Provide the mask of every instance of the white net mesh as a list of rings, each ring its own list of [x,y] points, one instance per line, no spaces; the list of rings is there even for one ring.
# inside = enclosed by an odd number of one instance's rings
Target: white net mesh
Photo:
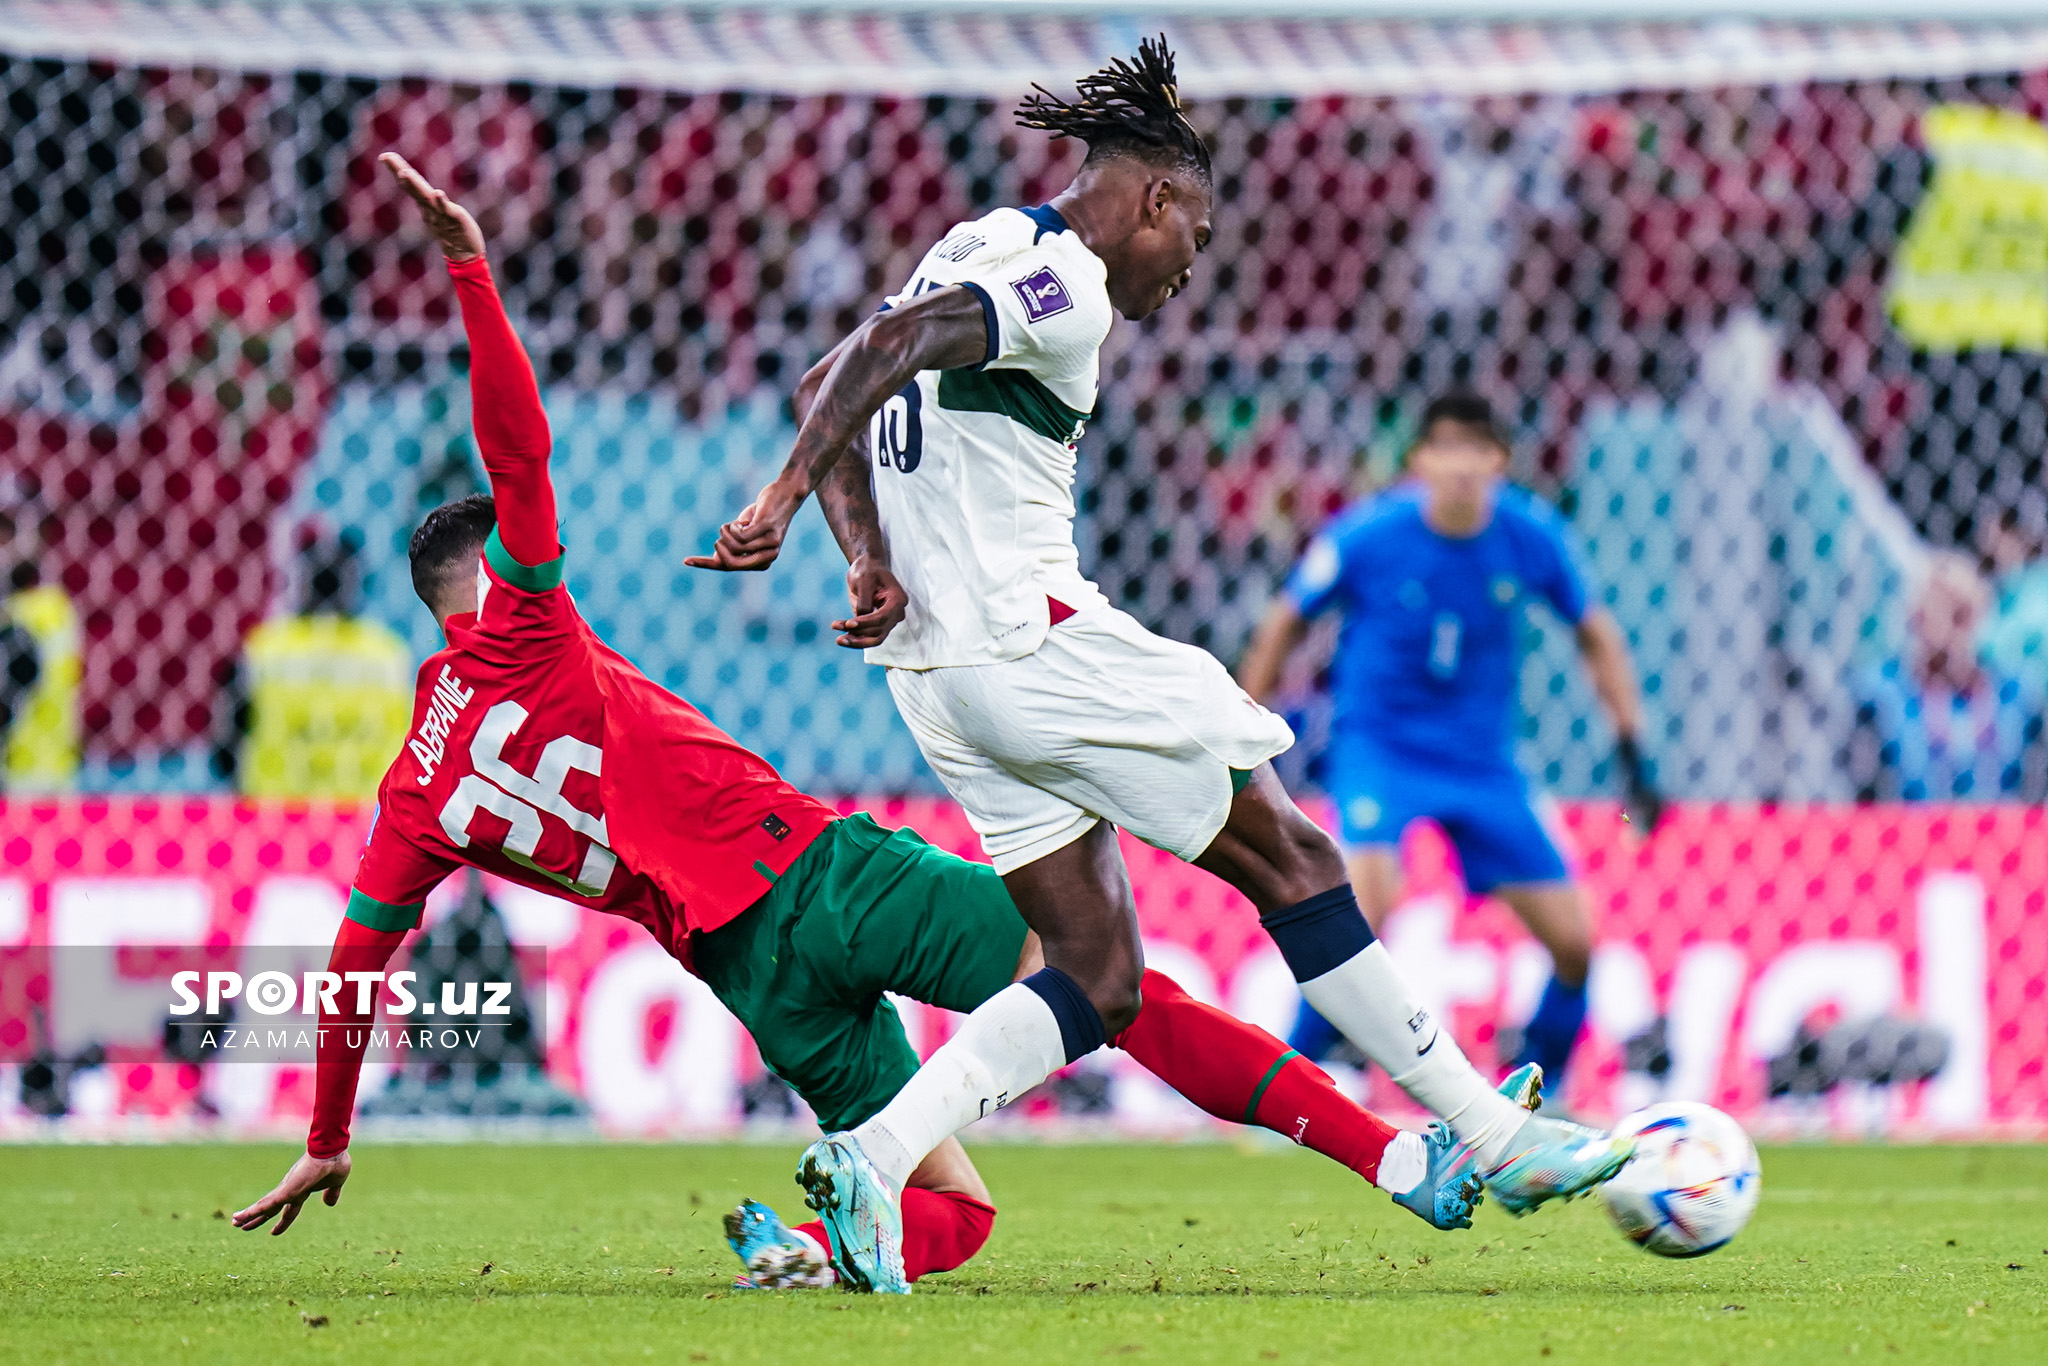
[[[1519,477],[1566,509],[1643,669],[1662,779],[1683,797],[2037,797],[2047,604],[2041,355],[2048,342],[2048,75],[1999,69],[1986,52],[2034,53],[2034,31],[1784,28],[1715,49],[1656,30],[1537,31],[1539,61],[1512,62],[1514,30],[1226,25],[1186,25],[1184,88],[1216,150],[1217,236],[1187,296],[1110,341],[1104,407],[1082,447],[1083,565],[1148,625],[1231,658],[1306,535],[1343,502],[1386,480],[1423,401],[1450,385],[1478,388],[1513,422]],[[841,600],[837,551],[813,515],[777,574],[731,581],[681,569],[788,448],[787,390],[956,220],[1056,193],[1079,153],[1011,127],[1007,98],[863,93],[884,79],[993,90],[1080,74],[1118,34],[1045,22],[669,14],[113,8],[133,24],[86,39],[77,6],[13,4],[0,98],[0,458],[11,504],[42,531],[35,566],[68,596],[81,626],[84,785],[199,788],[232,783],[247,710],[243,639],[263,617],[298,611],[318,570],[307,547],[344,544],[360,613],[393,627],[419,658],[434,642],[404,573],[403,540],[424,509],[476,486],[461,342],[445,279],[373,159],[395,147],[478,211],[554,419],[573,590],[600,632],[804,784],[832,790],[933,790],[878,680],[822,631]],[[1538,624],[1525,680],[1525,759],[1566,794],[1606,789],[1608,747],[1565,634]],[[1923,684],[1938,591],[1993,680],[1980,701],[1936,717]],[[1257,86],[1390,89],[1401,71],[1466,67],[1490,52],[1496,96],[1248,95]],[[1599,74],[1632,50],[1717,84],[1611,95]],[[809,63],[837,50],[847,94],[772,94],[684,83],[695,72],[754,89],[807,88]],[[1293,684],[1309,763],[1326,723],[1310,660]],[[471,67],[553,78],[475,83],[350,71],[441,69]],[[1787,50],[1817,71],[1889,78],[1776,82]],[[203,40],[211,63],[170,60]],[[1747,51],[1755,82],[1725,80]]]

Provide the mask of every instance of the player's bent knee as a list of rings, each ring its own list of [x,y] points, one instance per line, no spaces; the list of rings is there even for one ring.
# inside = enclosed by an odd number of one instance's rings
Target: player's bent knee
[[[1122,1033],[1137,1020],[1143,999],[1139,990],[1133,988],[1121,992],[1104,1008],[1103,1003],[1098,1002],[1098,1009],[1102,1016],[1105,1036],[1112,1038]]]
[[[1105,1037],[1113,1038],[1131,1025],[1136,1019],[1141,1008],[1144,972],[1142,962],[1108,966],[1087,983],[1086,989],[1090,1001],[1100,1016]]]
[[[1284,830],[1277,858],[1273,860],[1274,885],[1271,890],[1273,904],[1281,906],[1295,904],[1342,884],[1348,883],[1348,873],[1341,851],[1331,836],[1303,814],[1296,811]]]

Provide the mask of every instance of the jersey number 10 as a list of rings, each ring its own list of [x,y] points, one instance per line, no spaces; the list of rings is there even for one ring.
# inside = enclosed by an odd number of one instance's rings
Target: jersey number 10
[[[440,814],[442,828],[456,848],[467,848],[471,842],[468,827],[478,809],[488,811],[511,824],[501,848],[507,858],[583,896],[602,896],[616,866],[616,857],[609,847],[605,819],[580,810],[569,802],[561,790],[571,769],[599,776],[603,751],[567,735],[548,742],[531,777],[519,773],[501,758],[503,745],[527,721],[528,711],[509,699],[491,707],[480,724],[469,751],[474,772],[465,775]],[[534,860],[543,833],[542,812],[561,818],[571,829],[592,839],[578,873],[573,877],[543,866]]]
[[[905,474],[915,471],[922,459],[921,395],[917,381],[914,377],[903,389],[888,399],[871,420],[871,441],[878,466],[893,468]]]

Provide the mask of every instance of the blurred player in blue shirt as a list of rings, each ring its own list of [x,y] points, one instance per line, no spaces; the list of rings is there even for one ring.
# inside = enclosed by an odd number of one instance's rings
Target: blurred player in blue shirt
[[[1647,835],[1663,806],[1647,777],[1638,745],[1640,699],[1621,631],[1605,609],[1589,608],[1586,584],[1555,512],[1505,481],[1509,446],[1484,399],[1452,394],[1431,402],[1407,462],[1410,479],[1343,512],[1315,539],[1255,633],[1239,680],[1254,699],[1269,701],[1285,660],[1313,617],[1334,608],[1343,617],[1331,675],[1336,711],[1328,771],[1354,888],[1376,929],[1395,905],[1400,891],[1399,839],[1418,817],[1436,821],[1456,851],[1469,892],[1496,897],[1512,908],[1553,957],[1553,974],[1524,1030],[1517,1063],[1538,1062],[1555,1087],[1584,1022],[1593,931],[1590,911],[1532,801],[1513,754],[1524,608],[1539,601],[1572,627],[1603,708],[1614,726],[1631,819]],[[1336,1042],[1333,1031],[1305,1007],[1292,1044],[1313,1059]]]

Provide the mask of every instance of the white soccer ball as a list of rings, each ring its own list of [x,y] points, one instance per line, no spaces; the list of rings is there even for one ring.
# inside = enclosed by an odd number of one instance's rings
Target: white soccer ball
[[[1747,1224],[1758,1202],[1761,1185],[1759,1157],[1751,1139],[1733,1119],[1711,1106],[1687,1101],[1656,1104],[1627,1116],[1616,1126],[1615,1133],[1636,1138],[1636,1154],[1616,1178],[1599,1188],[1611,1217],[1626,1238],[1656,1255],[1677,1258],[1698,1257],[1724,1246]]]

